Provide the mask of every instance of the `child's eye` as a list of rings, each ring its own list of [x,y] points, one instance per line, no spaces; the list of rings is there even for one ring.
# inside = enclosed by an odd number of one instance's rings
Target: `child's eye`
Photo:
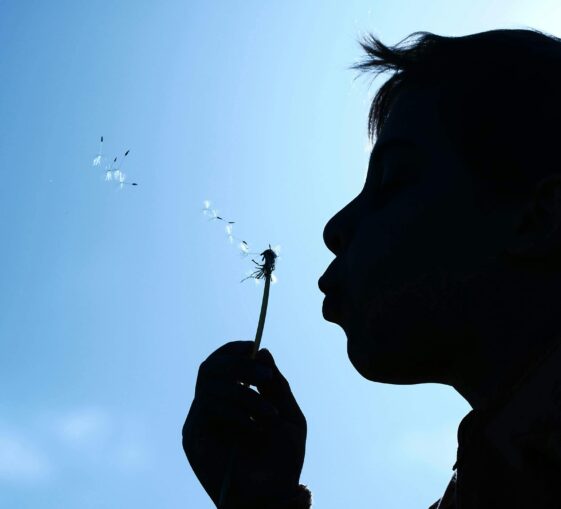
[[[391,194],[392,194],[397,190],[404,185],[404,181],[401,179],[395,179],[389,182],[382,183],[377,193],[379,196],[386,197]]]
[[[403,184],[403,180],[397,179],[386,183],[383,183],[380,190],[382,194],[392,191],[399,187]]]
[[[374,207],[378,207],[384,205],[390,197],[402,187],[405,183],[404,179],[395,179],[389,182],[382,183],[380,187],[372,190],[372,192],[367,194],[367,198]]]

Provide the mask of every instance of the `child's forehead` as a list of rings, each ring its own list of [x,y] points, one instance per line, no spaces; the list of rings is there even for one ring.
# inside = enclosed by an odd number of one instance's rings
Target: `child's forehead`
[[[405,88],[398,92],[392,103],[376,143],[382,143],[393,138],[404,138],[412,141],[419,145],[428,149],[433,145],[434,138],[439,136],[442,128],[438,113],[438,99],[439,93],[438,89],[430,87],[420,87],[416,88]]]
[[[409,138],[398,136],[400,137],[391,137],[387,136],[377,142],[372,151],[370,158],[370,166],[380,161],[390,152],[397,149],[408,152],[416,153],[426,155],[426,151],[424,147],[413,140]]]
[[[385,150],[386,143],[390,147],[397,140],[404,140],[403,148],[408,145],[407,150],[428,158],[434,161],[444,161],[449,162],[458,158],[451,144],[440,119],[438,106],[439,88],[426,86],[416,88],[405,88],[396,94],[370,156],[370,164],[377,160]]]

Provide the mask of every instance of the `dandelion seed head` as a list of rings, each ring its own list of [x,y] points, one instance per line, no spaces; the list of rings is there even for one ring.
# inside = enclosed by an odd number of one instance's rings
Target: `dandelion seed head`
[[[96,156],[93,161],[93,166],[99,166],[101,163],[101,155]]]

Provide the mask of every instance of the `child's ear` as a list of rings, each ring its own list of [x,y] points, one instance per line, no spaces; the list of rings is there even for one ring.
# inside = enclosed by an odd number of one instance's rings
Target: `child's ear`
[[[537,183],[532,197],[525,205],[514,235],[505,251],[510,256],[519,260],[550,261],[558,259],[561,267],[561,174],[552,174]]]

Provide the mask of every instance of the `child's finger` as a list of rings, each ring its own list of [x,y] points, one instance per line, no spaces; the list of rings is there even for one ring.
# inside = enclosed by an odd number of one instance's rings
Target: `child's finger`
[[[300,408],[291,390],[289,383],[278,368],[271,353],[266,349],[262,349],[257,352],[255,359],[271,368],[274,375],[271,380],[256,385],[260,393],[278,409],[280,416],[299,425],[305,424],[305,417]]]

